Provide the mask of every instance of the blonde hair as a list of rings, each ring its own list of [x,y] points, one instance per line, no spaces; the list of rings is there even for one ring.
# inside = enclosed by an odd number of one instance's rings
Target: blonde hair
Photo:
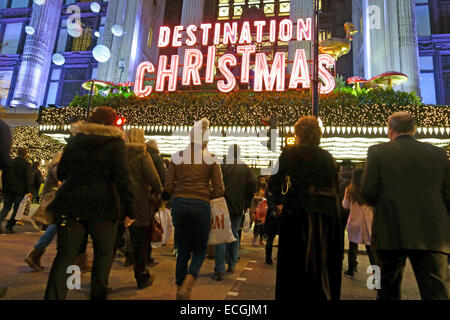
[[[295,130],[295,134],[299,137],[301,143],[310,145],[315,146],[319,146],[322,135],[322,131],[317,118],[313,116],[307,116],[300,118],[294,126]]]
[[[129,143],[136,143],[145,144],[145,134],[143,130],[141,129],[136,128],[132,128],[126,131],[126,142]]]

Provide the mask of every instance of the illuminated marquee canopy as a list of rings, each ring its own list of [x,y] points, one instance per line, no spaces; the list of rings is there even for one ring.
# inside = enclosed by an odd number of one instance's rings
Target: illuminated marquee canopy
[[[195,25],[183,26],[176,26],[172,29],[164,25],[160,29],[158,40],[158,47],[187,47],[184,53],[184,63],[180,65],[180,58],[177,54],[171,56],[170,68],[168,64],[168,55],[159,56],[158,69],[150,62],[143,62],[138,66],[134,90],[137,97],[145,97],[150,95],[154,90],[158,92],[166,91],[165,83],[168,82],[167,91],[177,91],[178,73],[182,74],[181,82],[182,86],[200,86],[204,83],[211,84],[215,82],[216,52],[216,46],[220,44],[235,46],[235,53],[241,56],[240,71],[240,82],[247,85],[250,81],[250,64],[254,62],[254,77],[253,88],[254,92],[269,91],[284,91],[288,89],[310,88],[310,77],[307,58],[304,48],[296,50],[290,75],[286,76],[286,69],[289,62],[285,52],[276,52],[270,68],[266,53],[256,53],[256,43],[262,43],[264,33],[268,33],[270,42],[311,41],[312,31],[312,18],[298,19],[294,30],[294,23],[289,19],[265,21],[254,21],[252,25],[249,21],[228,23],[203,24],[199,27]],[[236,77],[231,68],[238,68],[238,58],[233,54],[227,53],[218,58],[217,68],[222,76],[217,82],[217,90],[226,93],[231,92],[237,85]],[[321,80],[320,93],[325,94],[329,93],[335,88],[335,81],[328,69],[334,67],[335,63],[334,58],[327,54],[321,54],[319,58],[319,76]],[[155,87],[145,84],[146,76],[153,73],[156,78]],[[207,47],[207,53],[205,57],[199,46]],[[252,37],[252,29],[256,35],[255,41]],[[286,87],[286,78],[290,79]]]

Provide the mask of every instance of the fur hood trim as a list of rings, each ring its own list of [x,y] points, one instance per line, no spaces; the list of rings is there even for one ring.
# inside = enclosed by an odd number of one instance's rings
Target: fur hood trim
[[[137,152],[142,152],[146,151],[146,146],[145,144],[137,143],[126,143],[126,148]]]
[[[70,127],[70,132],[74,135],[81,133],[88,135],[96,135],[110,137],[119,138],[117,137],[123,138],[124,134],[122,130],[118,127],[102,125],[93,123],[89,123],[82,121],[72,124],[71,129]]]

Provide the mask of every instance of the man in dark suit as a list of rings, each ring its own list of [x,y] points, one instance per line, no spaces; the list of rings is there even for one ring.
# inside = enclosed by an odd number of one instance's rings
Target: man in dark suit
[[[406,112],[399,112],[390,116],[388,123],[388,134],[390,141],[369,148],[367,162],[362,180],[362,192],[369,204],[375,207],[373,226],[373,242],[378,256],[381,273],[381,288],[378,292],[378,299],[401,299],[401,283],[407,256],[410,259],[420,291],[422,299],[429,300],[440,299],[449,300],[448,292],[444,281],[447,267],[447,256],[450,252],[450,165],[444,150],[426,143],[419,142],[414,137],[416,127],[414,117]]]

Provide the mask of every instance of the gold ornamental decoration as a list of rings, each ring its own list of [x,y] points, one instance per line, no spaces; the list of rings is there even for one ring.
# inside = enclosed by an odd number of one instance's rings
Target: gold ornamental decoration
[[[353,39],[353,35],[359,31],[355,29],[354,23],[349,22],[345,22],[344,26],[346,33],[346,39],[338,38],[330,38],[323,41],[319,44],[319,50],[321,54],[328,54],[332,56],[336,60],[341,57],[349,53],[351,49],[351,42]]]

